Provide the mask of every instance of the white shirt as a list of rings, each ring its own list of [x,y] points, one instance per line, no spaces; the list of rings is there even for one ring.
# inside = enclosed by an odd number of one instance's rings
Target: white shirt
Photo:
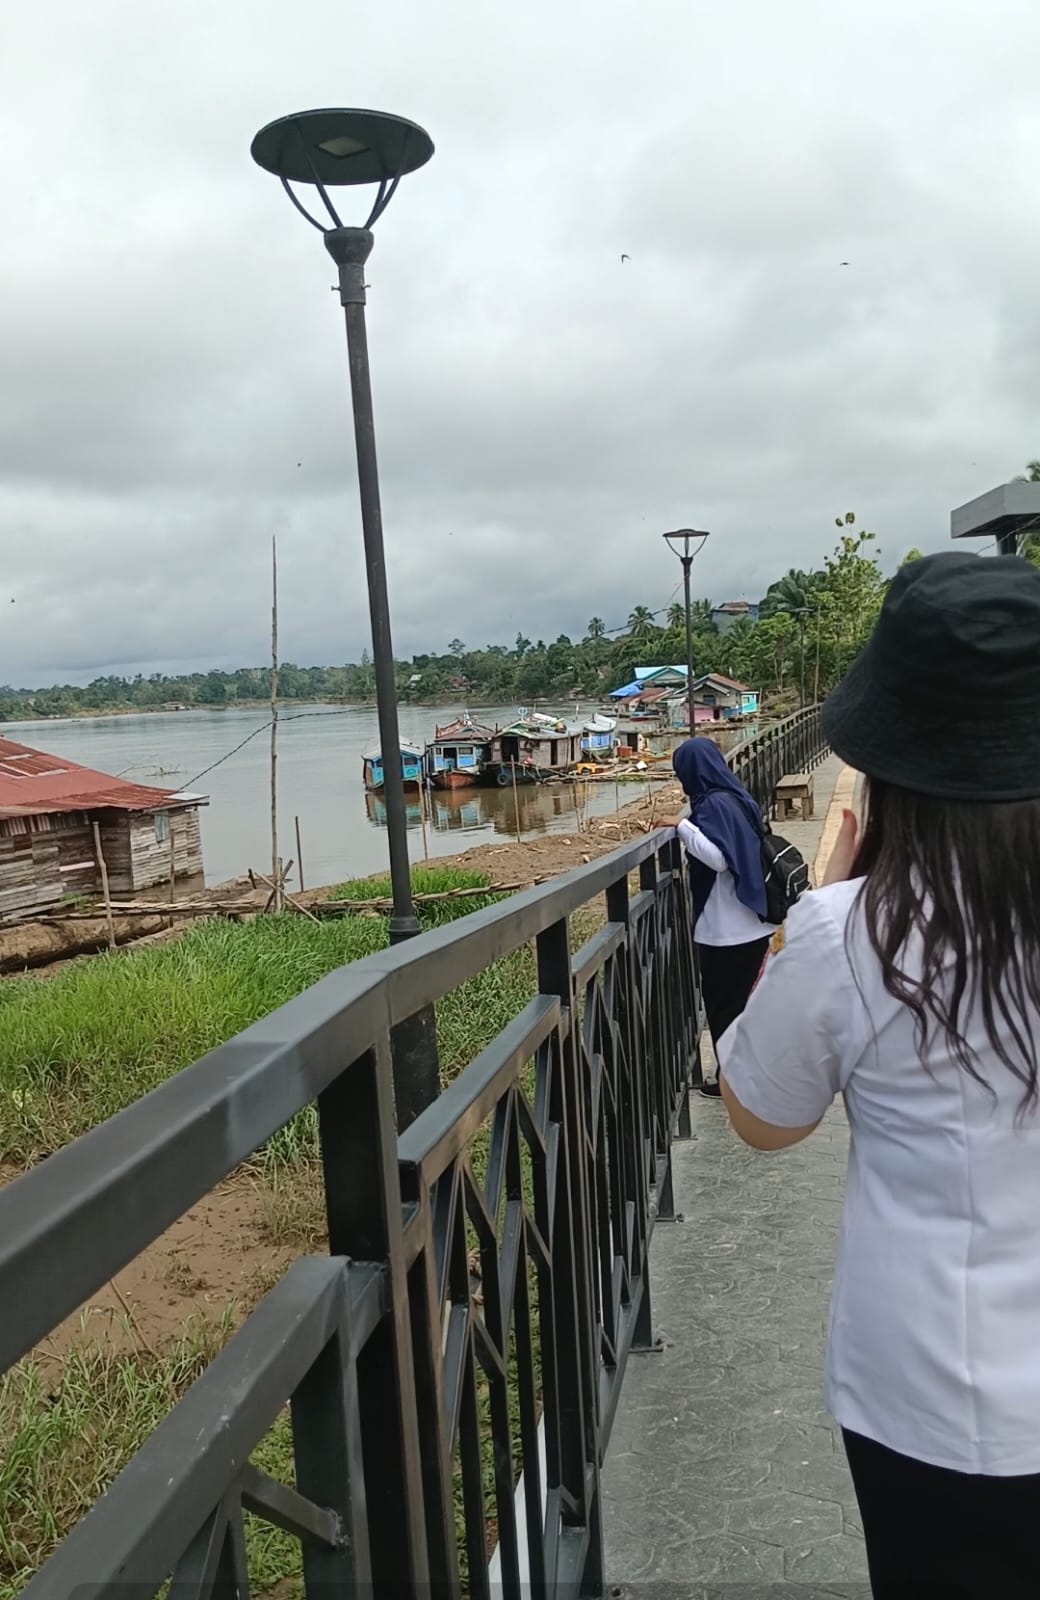
[[[719,1044],[726,1081],[745,1109],[777,1127],[803,1127],[820,1119],[837,1093],[843,1093],[851,1134],[844,1212],[831,1308],[826,1377],[826,1404],[840,1424],[907,1456],[962,1472],[1006,1476],[1040,1472],[1040,1113],[1028,1112],[1016,1122],[1024,1086],[993,1056],[978,1009],[966,1010],[963,1028],[994,1094],[989,1094],[957,1064],[941,1035],[933,1042],[926,1071],[915,1046],[913,1017],[886,990],[855,901],[862,882],[836,884],[807,895],[790,913],[783,951],[771,959],[743,1015]],[[911,942],[900,963],[912,973],[920,949]],[[845,949],[846,925],[859,989]]]
[[[692,822],[684,820],[678,824],[677,835],[687,852],[717,875],[713,883],[704,907],[695,924],[694,936],[697,943],[714,946],[731,946],[749,943],[770,937],[776,928],[764,922],[737,898],[735,881],[720,848]]]

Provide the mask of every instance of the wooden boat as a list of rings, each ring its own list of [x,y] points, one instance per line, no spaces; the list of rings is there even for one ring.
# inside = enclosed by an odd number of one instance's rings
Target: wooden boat
[[[562,718],[556,718],[540,713],[522,713],[515,724],[495,734],[487,767],[489,776],[501,787],[508,787],[513,783],[536,782],[571,771],[582,756],[582,728],[568,725]]]
[[[608,761],[613,758],[616,739],[617,718],[596,714],[591,717],[584,723],[582,731],[582,753],[585,758],[603,761]]]
[[[451,723],[435,729],[434,738],[426,748],[425,765],[427,775],[433,786],[442,789],[453,789],[475,786],[482,782],[494,735],[494,731],[475,723],[467,714]]]
[[[421,747],[414,743],[402,741],[400,748],[404,786],[405,791],[414,791],[420,788],[423,775],[423,759]],[[385,780],[381,750],[373,750],[363,754],[363,776],[365,788],[370,792],[383,790]]]

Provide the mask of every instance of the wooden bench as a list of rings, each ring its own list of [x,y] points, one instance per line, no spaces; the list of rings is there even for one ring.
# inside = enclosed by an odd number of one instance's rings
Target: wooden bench
[[[795,815],[795,806],[802,821],[806,821],[812,818],[814,811],[814,782],[812,773],[785,774],[778,782],[775,791],[775,807],[777,820],[782,822]]]

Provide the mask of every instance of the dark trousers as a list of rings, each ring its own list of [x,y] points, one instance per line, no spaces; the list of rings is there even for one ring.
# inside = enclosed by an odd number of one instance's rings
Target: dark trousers
[[[730,946],[696,945],[706,1018],[713,1045],[717,1042],[744,1009],[761,969],[770,941],[770,935],[750,943]]]
[[[899,1454],[852,1432],[842,1431],[863,1523],[874,1600],[1035,1600],[1040,1594],[1040,1474],[1014,1477],[971,1475],[936,1467]]]

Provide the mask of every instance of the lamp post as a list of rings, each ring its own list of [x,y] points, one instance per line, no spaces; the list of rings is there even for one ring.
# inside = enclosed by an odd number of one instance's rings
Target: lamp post
[[[810,613],[808,607],[802,606],[792,610],[791,614],[797,619],[799,628],[799,708],[804,709],[806,702],[805,669],[805,661],[804,652],[806,619]]]
[[[709,536],[709,532],[690,529],[679,529],[663,535],[669,546],[679,557],[683,572],[686,638],[686,658],[688,701],[688,725],[690,737],[696,736],[695,715],[693,695],[693,638],[691,604],[691,571],[694,558],[700,551]]]
[[[419,933],[411,892],[406,816],[365,315],[365,265],[373,246],[372,227],[390,201],[402,177],[426,164],[433,154],[433,143],[423,128],[402,118],[368,110],[325,109],[300,112],[266,124],[254,137],[250,153],[260,167],[278,177],[293,206],[323,235],[325,246],[337,267],[340,304],[344,307],[386,810],[393,908],[388,928],[391,945]],[[406,1127],[439,1093],[435,1023],[431,1006],[394,1029],[393,1050],[398,1126]],[[344,226],[330,197],[329,189],[376,185],[374,201],[364,226]],[[330,221],[311,215],[291,185],[313,185]]]

